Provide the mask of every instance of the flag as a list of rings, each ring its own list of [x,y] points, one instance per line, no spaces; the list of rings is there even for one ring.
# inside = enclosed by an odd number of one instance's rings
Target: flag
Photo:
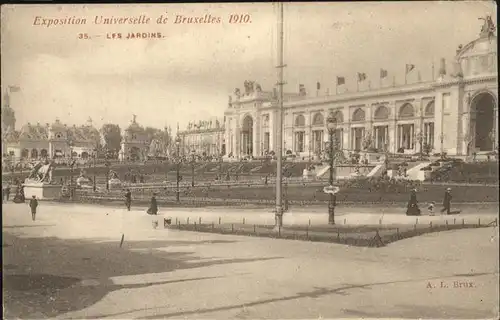
[[[380,78],[382,79],[387,77],[388,75],[388,71],[384,69],[380,69]]]
[[[415,65],[413,64],[406,64],[406,74],[410,73],[415,67]]]
[[[317,90],[320,90],[321,87],[320,82],[317,82]]]
[[[344,85],[345,83],[345,78],[343,77],[337,77],[337,85]]]
[[[366,80],[366,74],[364,73],[359,73],[358,71],[357,75],[358,79],[358,82],[362,82],[362,81]]]
[[[9,86],[9,90],[11,93],[18,92],[20,91],[20,87],[18,86]]]

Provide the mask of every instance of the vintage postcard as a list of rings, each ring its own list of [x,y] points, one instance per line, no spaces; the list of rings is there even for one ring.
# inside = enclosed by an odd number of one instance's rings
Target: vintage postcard
[[[2,252],[3,314],[6,319],[187,319],[499,319],[499,231],[497,8],[493,1],[441,2],[306,2],[159,4],[13,4],[1,6]]]

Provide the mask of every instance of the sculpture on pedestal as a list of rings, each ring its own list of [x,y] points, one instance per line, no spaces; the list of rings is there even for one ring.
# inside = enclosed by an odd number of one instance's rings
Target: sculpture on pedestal
[[[54,163],[50,162],[46,159],[45,161],[40,161],[33,166],[28,177],[29,178],[26,178],[25,182],[30,182],[43,183],[43,182],[50,183],[52,182],[53,164]]]
[[[239,99],[241,95],[241,92],[239,88],[235,88],[234,95],[235,95],[237,99]]]
[[[245,81],[244,84],[245,89],[245,93],[246,95],[250,95],[250,94],[254,93],[254,88],[255,82],[253,81]]]
[[[483,20],[484,22],[482,27],[481,28],[480,37],[487,37],[490,39],[494,35],[496,28],[496,27],[494,24],[490,15],[485,16],[487,17],[482,18],[478,18],[478,20]]]

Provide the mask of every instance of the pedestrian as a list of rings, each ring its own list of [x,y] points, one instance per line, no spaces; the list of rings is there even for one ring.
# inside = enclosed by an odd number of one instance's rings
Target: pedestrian
[[[441,214],[442,213],[446,211],[449,216],[450,213],[452,196],[451,193],[451,188],[447,188],[444,196],[443,205],[443,209],[441,210]]]
[[[31,207],[32,220],[35,221],[36,215],[36,211],[38,204],[38,202],[34,194],[32,197],[32,198],[29,203],[30,209]]]
[[[411,216],[415,216],[420,215],[420,210],[418,206],[417,197],[417,193],[416,195],[417,190],[415,188],[411,191],[410,196],[410,198],[407,206],[407,210],[406,215]]]
[[[430,216],[433,216],[434,214],[434,212],[435,202],[431,202],[429,203],[427,208]]]
[[[147,212],[151,215],[157,215],[158,211],[158,209],[156,197],[156,193],[153,193],[150,204],[150,206]]]
[[[6,185],[5,192],[5,200],[7,201],[9,200],[10,192],[10,185]]]
[[[131,193],[130,189],[127,189],[125,195],[125,204],[127,208],[128,211],[130,211],[131,205]]]

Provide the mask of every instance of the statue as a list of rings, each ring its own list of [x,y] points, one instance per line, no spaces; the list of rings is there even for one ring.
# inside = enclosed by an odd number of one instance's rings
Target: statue
[[[260,84],[256,83],[255,84],[255,91],[258,92],[262,92],[262,88],[261,88]]]
[[[230,94],[228,97],[228,106],[231,107],[232,101],[232,97]]]
[[[135,124],[136,123],[136,119],[137,115],[133,114],[133,118],[132,122]]]
[[[216,127],[219,128],[220,127],[220,123],[219,120],[216,120]]]
[[[254,92],[254,82],[252,81],[245,81],[244,84],[245,90],[245,94],[248,95],[249,95]]]
[[[241,92],[239,88],[235,88],[235,89],[234,93],[237,98],[239,99],[241,95]]]
[[[484,18],[478,18],[478,20],[483,20],[484,22],[482,28],[481,26],[481,31],[480,36],[482,37],[486,37],[491,38],[493,35],[494,37],[495,29],[496,28],[492,20],[491,15],[488,15]]]
[[[47,160],[43,161],[40,161],[35,164],[30,172],[28,178],[26,178],[25,182],[35,182],[40,183],[44,182],[51,183],[52,181],[53,167],[53,163],[52,163]]]

